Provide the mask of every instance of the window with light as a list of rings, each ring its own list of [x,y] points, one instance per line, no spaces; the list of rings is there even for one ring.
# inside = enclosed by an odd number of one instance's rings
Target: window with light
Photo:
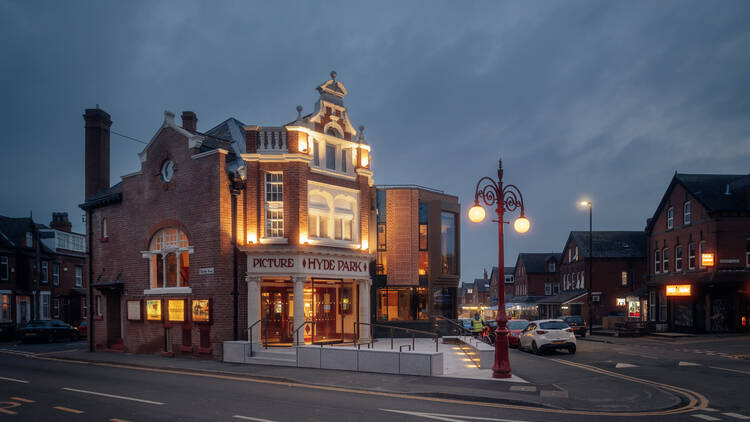
[[[146,254],[150,259],[151,268],[150,272],[151,278],[151,288],[163,288],[188,287],[190,282],[189,269],[189,256],[192,252],[192,248],[185,233],[178,229],[174,228],[165,228],[156,233],[151,239],[149,250]]]
[[[265,204],[266,212],[266,237],[275,238],[284,238],[284,221],[283,198],[283,174],[279,172],[267,172],[265,186],[266,200]]]

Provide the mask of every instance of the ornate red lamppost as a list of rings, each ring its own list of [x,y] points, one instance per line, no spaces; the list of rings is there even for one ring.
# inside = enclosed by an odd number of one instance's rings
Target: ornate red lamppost
[[[503,177],[502,160],[499,160],[498,175],[498,180],[496,181],[489,177],[482,177],[478,182],[476,187],[474,204],[469,211],[469,219],[473,222],[478,223],[484,220],[485,214],[484,208],[480,204],[480,200],[489,207],[496,206],[497,220],[491,220],[498,223],[498,297],[497,328],[495,332],[495,360],[493,366],[493,378],[508,378],[512,377],[508,353],[508,340],[507,317],[505,309],[505,298],[504,279],[500,279],[502,273],[504,276],[504,247],[503,243],[504,223],[504,212],[512,212],[520,208],[520,216],[514,223],[515,230],[520,233],[526,233],[530,227],[530,222],[525,216],[523,198],[519,189],[514,185],[503,186],[502,181]]]

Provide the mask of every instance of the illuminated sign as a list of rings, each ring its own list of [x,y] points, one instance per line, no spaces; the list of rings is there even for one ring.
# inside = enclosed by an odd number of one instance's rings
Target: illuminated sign
[[[626,306],[626,299],[624,298],[617,298],[616,301],[616,306]]]
[[[150,299],[146,301],[146,310],[147,320],[152,321],[162,321],[162,309],[161,305],[162,303],[160,299]]]
[[[714,265],[714,254],[712,253],[705,253],[701,254],[701,265],[705,267],[713,267]]]
[[[169,321],[176,322],[185,322],[185,300],[168,300],[168,313]]]
[[[203,299],[199,300],[192,300],[192,322],[209,322],[210,318],[209,313],[209,299]]]
[[[640,302],[638,301],[629,301],[628,304],[628,315],[629,317],[638,318],[640,317]]]
[[[666,296],[691,296],[691,285],[666,285]]]

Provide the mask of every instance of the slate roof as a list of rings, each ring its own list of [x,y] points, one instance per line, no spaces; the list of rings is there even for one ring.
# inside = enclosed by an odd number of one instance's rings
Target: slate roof
[[[79,205],[80,209],[86,210],[107,204],[122,201],[122,182],[118,182],[117,184],[103,191],[97,193],[87,198],[84,203]]]
[[[245,124],[235,118],[231,117],[206,132],[201,134],[207,137],[203,144],[202,149],[209,150],[219,148],[227,149],[233,151],[238,155],[246,152],[246,144],[244,136],[244,128]]]
[[[750,174],[742,175],[698,174],[685,174],[675,173],[652,218],[648,219],[646,231],[650,233],[658,216],[665,205],[675,185],[679,183],[710,213],[725,211],[750,211],[750,198],[746,192],[750,187]],[[727,195],[727,186],[730,190]]]
[[[24,247],[26,233],[30,231],[35,226],[39,229],[48,228],[41,224],[37,224],[33,222],[32,218],[29,217],[15,218],[4,216],[0,216],[0,233],[16,247]]]
[[[478,292],[487,292],[489,289],[489,284],[490,286],[489,280],[485,280],[484,278],[479,278],[474,280],[474,285],[478,287],[476,287]]]
[[[560,253],[520,253],[518,259],[523,261],[527,273],[548,273],[546,265],[549,259],[554,259],[557,267],[559,263]]]
[[[547,296],[542,299],[537,300],[536,303],[541,304],[562,304],[566,302],[579,297],[586,294],[588,290],[581,289],[573,290],[562,292],[553,296]]]
[[[594,231],[592,240],[593,254],[593,258],[641,258],[647,256],[647,236],[645,232],[641,231]],[[583,258],[589,257],[589,231],[572,231],[568,237],[573,239]]]

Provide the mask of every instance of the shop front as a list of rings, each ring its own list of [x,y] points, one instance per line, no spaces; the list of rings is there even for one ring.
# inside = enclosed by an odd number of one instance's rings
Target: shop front
[[[314,253],[296,250],[279,252],[275,254],[247,252],[248,312],[248,335],[253,337],[251,341],[269,346],[291,346],[297,344],[320,344],[356,341],[369,338],[370,326],[369,310],[370,296],[369,255],[357,253]]]

